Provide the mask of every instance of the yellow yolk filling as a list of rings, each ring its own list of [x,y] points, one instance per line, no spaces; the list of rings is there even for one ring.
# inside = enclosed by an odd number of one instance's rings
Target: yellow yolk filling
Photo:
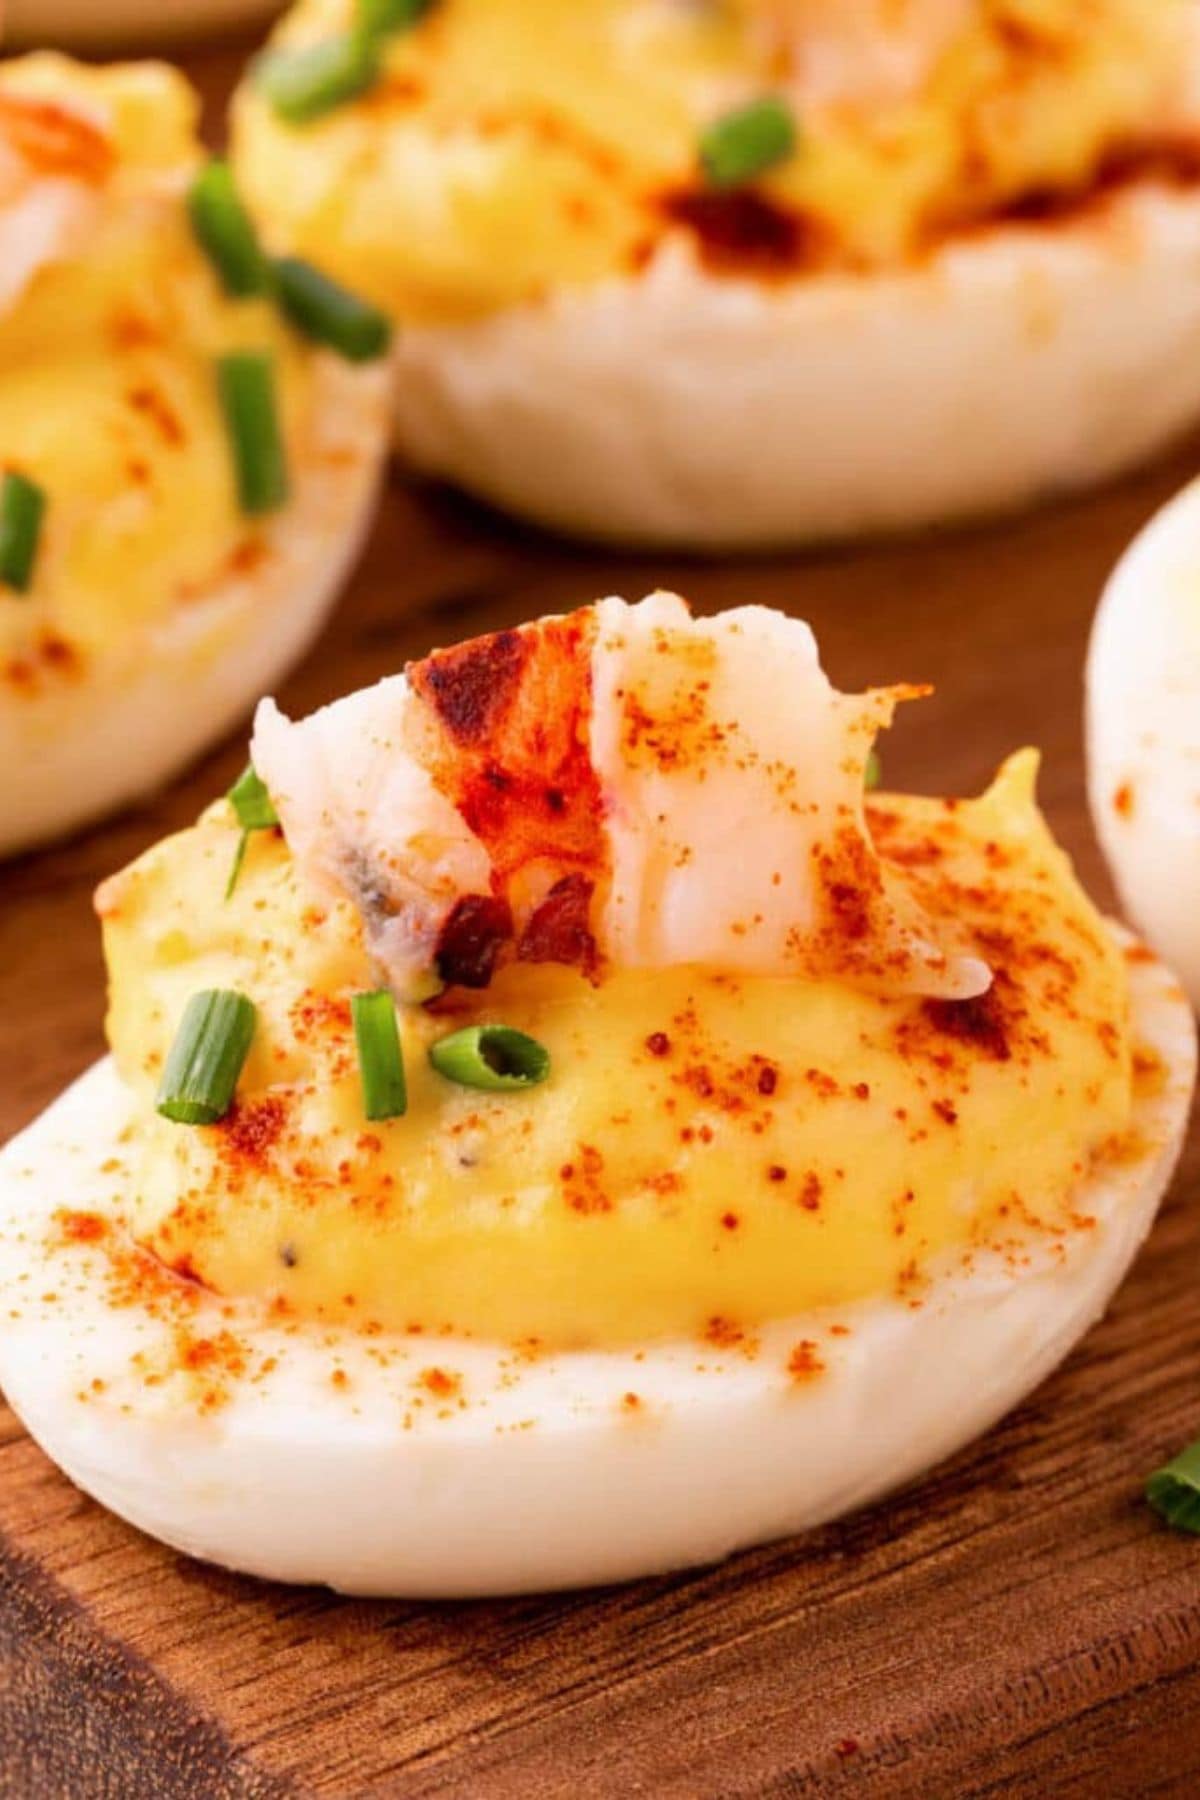
[[[0,321],[0,466],[17,468],[44,489],[46,506],[32,588],[19,596],[0,586],[0,689],[36,691],[43,679],[78,673],[94,655],[132,655],[147,631],[178,624],[232,577],[253,572],[260,552],[261,529],[239,509],[231,444],[218,401],[214,360],[231,349],[265,350],[274,360],[277,400],[286,441],[297,452],[311,426],[311,355],[266,301],[230,301],[191,231],[184,194],[200,155],[193,134],[194,101],[182,78],[155,64],[84,73],[59,58],[32,57],[0,72],[0,101],[15,93],[97,116],[116,156],[110,174],[96,187],[97,214],[71,243],[66,259],[43,267]]]
[[[410,1098],[406,1117],[370,1125],[363,1118],[349,996],[376,985],[349,903],[313,904],[278,833],[256,835],[233,899],[222,900],[238,830],[225,803],[106,883],[98,898],[111,977],[110,1042],[135,1104],[124,1142],[134,1234],[170,1266],[229,1295],[252,1295],[302,1316],[348,1317],[361,1325],[598,1347],[696,1333],[732,1343],[762,1321],[884,1294],[920,1301],[931,1270],[992,1244],[1019,1261],[1033,1240],[1085,1231],[1089,1170],[1129,1126],[1132,1081],[1125,962],[1047,831],[1033,800],[1034,756],[1010,761],[988,794],[971,803],[888,797],[870,809],[882,850],[909,867],[933,922],[954,917],[996,971],[992,993],[979,1002],[884,999],[833,982],[724,976],[697,966],[615,972],[595,987],[567,968],[511,966],[482,995],[448,994],[438,1010],[401,1009]],[[152,1111],[164,1058],[189,995],[206,987],[235,987],[255,1000],[260,1023],[232,1113],[215,1127],[178,1127]],[[452,1085],[428,1066],[426,1047],[449,1029],[497,1019],[537,1036],[554,1059],[549,1081],[525,1093],[488,1094]]]
[[[413,29],[389,40],[384,78],[367,94],[303,126],[282,122],[249,79],[235,104],[235,153],[246,192],[280,242],[314,255],[405,321],[456,319],[641,269],[680,211],[673,202],[698,190],[698,136],[714,116],[770,91],[790,94],[802,139],[796,155],[755,182],[755,192],[782,211],[773,222],[730,203],[692,226],[723,263],[784,273],[815,266],[877,268],[917,255],[949,230],[984,219],[1027,197],[1086,192],[1111,156],[1160,140],[1184,55],[1188,9],[1169,0],[1001,0],[957,8],[919,56],[915,82],[814,85],[824,49],[851,72],[862,59],[860,43],[837,18],[807,22],[790,50],[770,21],[790,8],[651,0],[443,0]],[[285,47],[329,37],[348,27],[354,0],[300,0],[277,35]],[[933,0],[898,0],[874,6],[898,35],[921,32]]]

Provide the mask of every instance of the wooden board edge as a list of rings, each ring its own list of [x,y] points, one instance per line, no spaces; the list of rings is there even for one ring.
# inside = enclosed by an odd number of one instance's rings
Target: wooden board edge
[[[232,1743],[220,1726],[166,1681],[135,1651],[97,1627],[84,1608],[31,1558],[0,1536],[0,1786],[6,1794],[36,1796],[116,1796],[129,1800],[285,1800],[296,1792],[292,1784],[258,1770]]]

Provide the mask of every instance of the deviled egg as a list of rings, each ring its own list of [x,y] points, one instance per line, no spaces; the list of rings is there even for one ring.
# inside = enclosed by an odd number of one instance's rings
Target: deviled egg
[[[1093,818],[1125,909],[1181,977],[1196,1006],[1200,1007],[1200,483],[1194,483],[1159,513],[1126,552],[1106,587],[1094,624],[1087,667],[1087,707],[1089,790]]]
[[[331,605],[370,519],[387,437],[386,320],[293,261],[276,270],[262,253],[224,165],[206,165],[195,135],[197,100],[181,76],[157,63],[94,68],[43,54],[0,65],[0,765],[0,855],[40,842],[151,790],[227,730],[306,648]],[[338,353],[328,346],[331,294],[359,327]]]
[[[276,242],[324,257],[402,324],[395,394],[396,440],[415,465],[556,528],[616,539],[741,547],[914,525],[1013,505],[1110,474],[1158,447],[1200,413],[1200,10],[1194,0],[841,0],[836,6],[765,0],[492,0],[298,0],[234,105],[235,161],[251,202]]]
[[[1101,1312],[1148,1228],[1177,1154],[1194,1080],[1194,1028],[1186,999],[1152,955],[1096,914],[1037,812],[1034,752],[1018,752],[977,800],[863,794],[871,742],[912,687],[840,695],[823,675],[808,627],[757,607],[696,621],[674,595],[615,600],[443,651],[298,723],[263,703],[246,776],[193,827],[155,847],[98,891],[110,976],[110,1054],[0,1155],[0,1382],[29,1429],[75,1481],[132,1522],[191,1553],[265,1576],[379,1594],[474,1595],[608,1581],[700,1561],[828,1519],[909,1479],[988,1426],[1048,1372]]]

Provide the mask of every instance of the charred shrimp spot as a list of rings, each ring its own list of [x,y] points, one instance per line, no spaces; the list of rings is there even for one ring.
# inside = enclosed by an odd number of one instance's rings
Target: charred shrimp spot
[[[490,984],[503,946],[513,937],[513,918],[508,902],[492,895],[464,895],[456,901],[441,928],[434,957],[437,974],[446,985],[480,989]]]
[[[927,999],[922,1002],[922,1013],[935,1029],[958,1041],[975,1046],[984,1054],[997,1061],[1008,1061],[1013,1055],[997,985],[993,986],[982,995],[961,1000]]]
[[[596,942],[590,927],[590,908],[594,887],[592,880],[577,871],[556,882],[528,920],[521,937],[517,952],[519,960],[530,962],[555,962],[578,968],[586,975],[593,976],[598,962]]]
[[[462,745],[477,745],[489,734],[515,694],[530,650],[525,637],[510,629],[447,651],[438,651],[422,662],[408,665],[407,673],[414,690],[430,703],[453,738]]]
[[[279,1247],[279,1258],[283,1265],[289,1269],[296,1267],[299,1260],[299,1255],[294,1243],[286,1242]]]

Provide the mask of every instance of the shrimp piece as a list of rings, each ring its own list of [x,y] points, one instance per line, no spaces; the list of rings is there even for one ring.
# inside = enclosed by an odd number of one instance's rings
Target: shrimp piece
[[[110,137],[100,124],[77,110],[46,98],[0,90],[0,142],[25,165],[31,178],[54,177],[73,180],[89,186],[100,186],[112,171],[116,155]]]
[[[368,947],[402,1000],[421,1001],[439,989],[438,944],[444,927],[466,898],[492,899],[488,853],[451,802],[438,789],[425,763],[436,743],[436,733],[408,680],[400,675],[327,706],[299,724],[286,719],[271,700],[264,700],[257,710],[252,747],[253,763],[268,787],[297,862],[318,892],[351,898],[361,914]]]
[[[976,11],[972,0],[842,0],[833,8],[824,0],[732,0],[732,7],[751,32],[768,67],[793,89],[799,107],[867,105],[908,100],[921,90],[956,37],[972,23]]]
[[[865,764],[877,731],[890,724],[896,704],[928,691],[908,686],[843,696],[827,681],[810,627],[764,607],[746,607],[694,621],[677,595],[656,594],[636,608],[608,599],[597,607],[592,756],[605,795],[612,868],[603,947],[614,962],[634,967],[693,962],[748,972],[831,976],[887,991],[965,997],[986,990],[991,974],[976,958],[947,956],[935,943],[902,871],[885,866],[867,835],[864,795]]]
[[[97,193],[111,174],[115,156],[111,141],[98,125],[82,115],[48,100],[0,91],[0,312],[12,307],[41,268],[65,256],[82,237],[95,214]]]
[[[696,963],[729,970],[836,977],[875,989],[962,998],[987,989],[987,965],[938,946],[902,871],[884,865],[866,833],[862,778],[872,739],[912,688],[840,696],[824,676],[809,627],[758,607],[695,621],[679,597],[660,593],[634,607],[618,599],[436,653],[396,677],[294,725],[265,701],[256,720],[252,757],[273,797],[294,855],[309,880],[358,904],[370,949],[400,998],[426,998],[439,983],[484,987],[503,958],[566,963],[599,980],[606,967]]]

